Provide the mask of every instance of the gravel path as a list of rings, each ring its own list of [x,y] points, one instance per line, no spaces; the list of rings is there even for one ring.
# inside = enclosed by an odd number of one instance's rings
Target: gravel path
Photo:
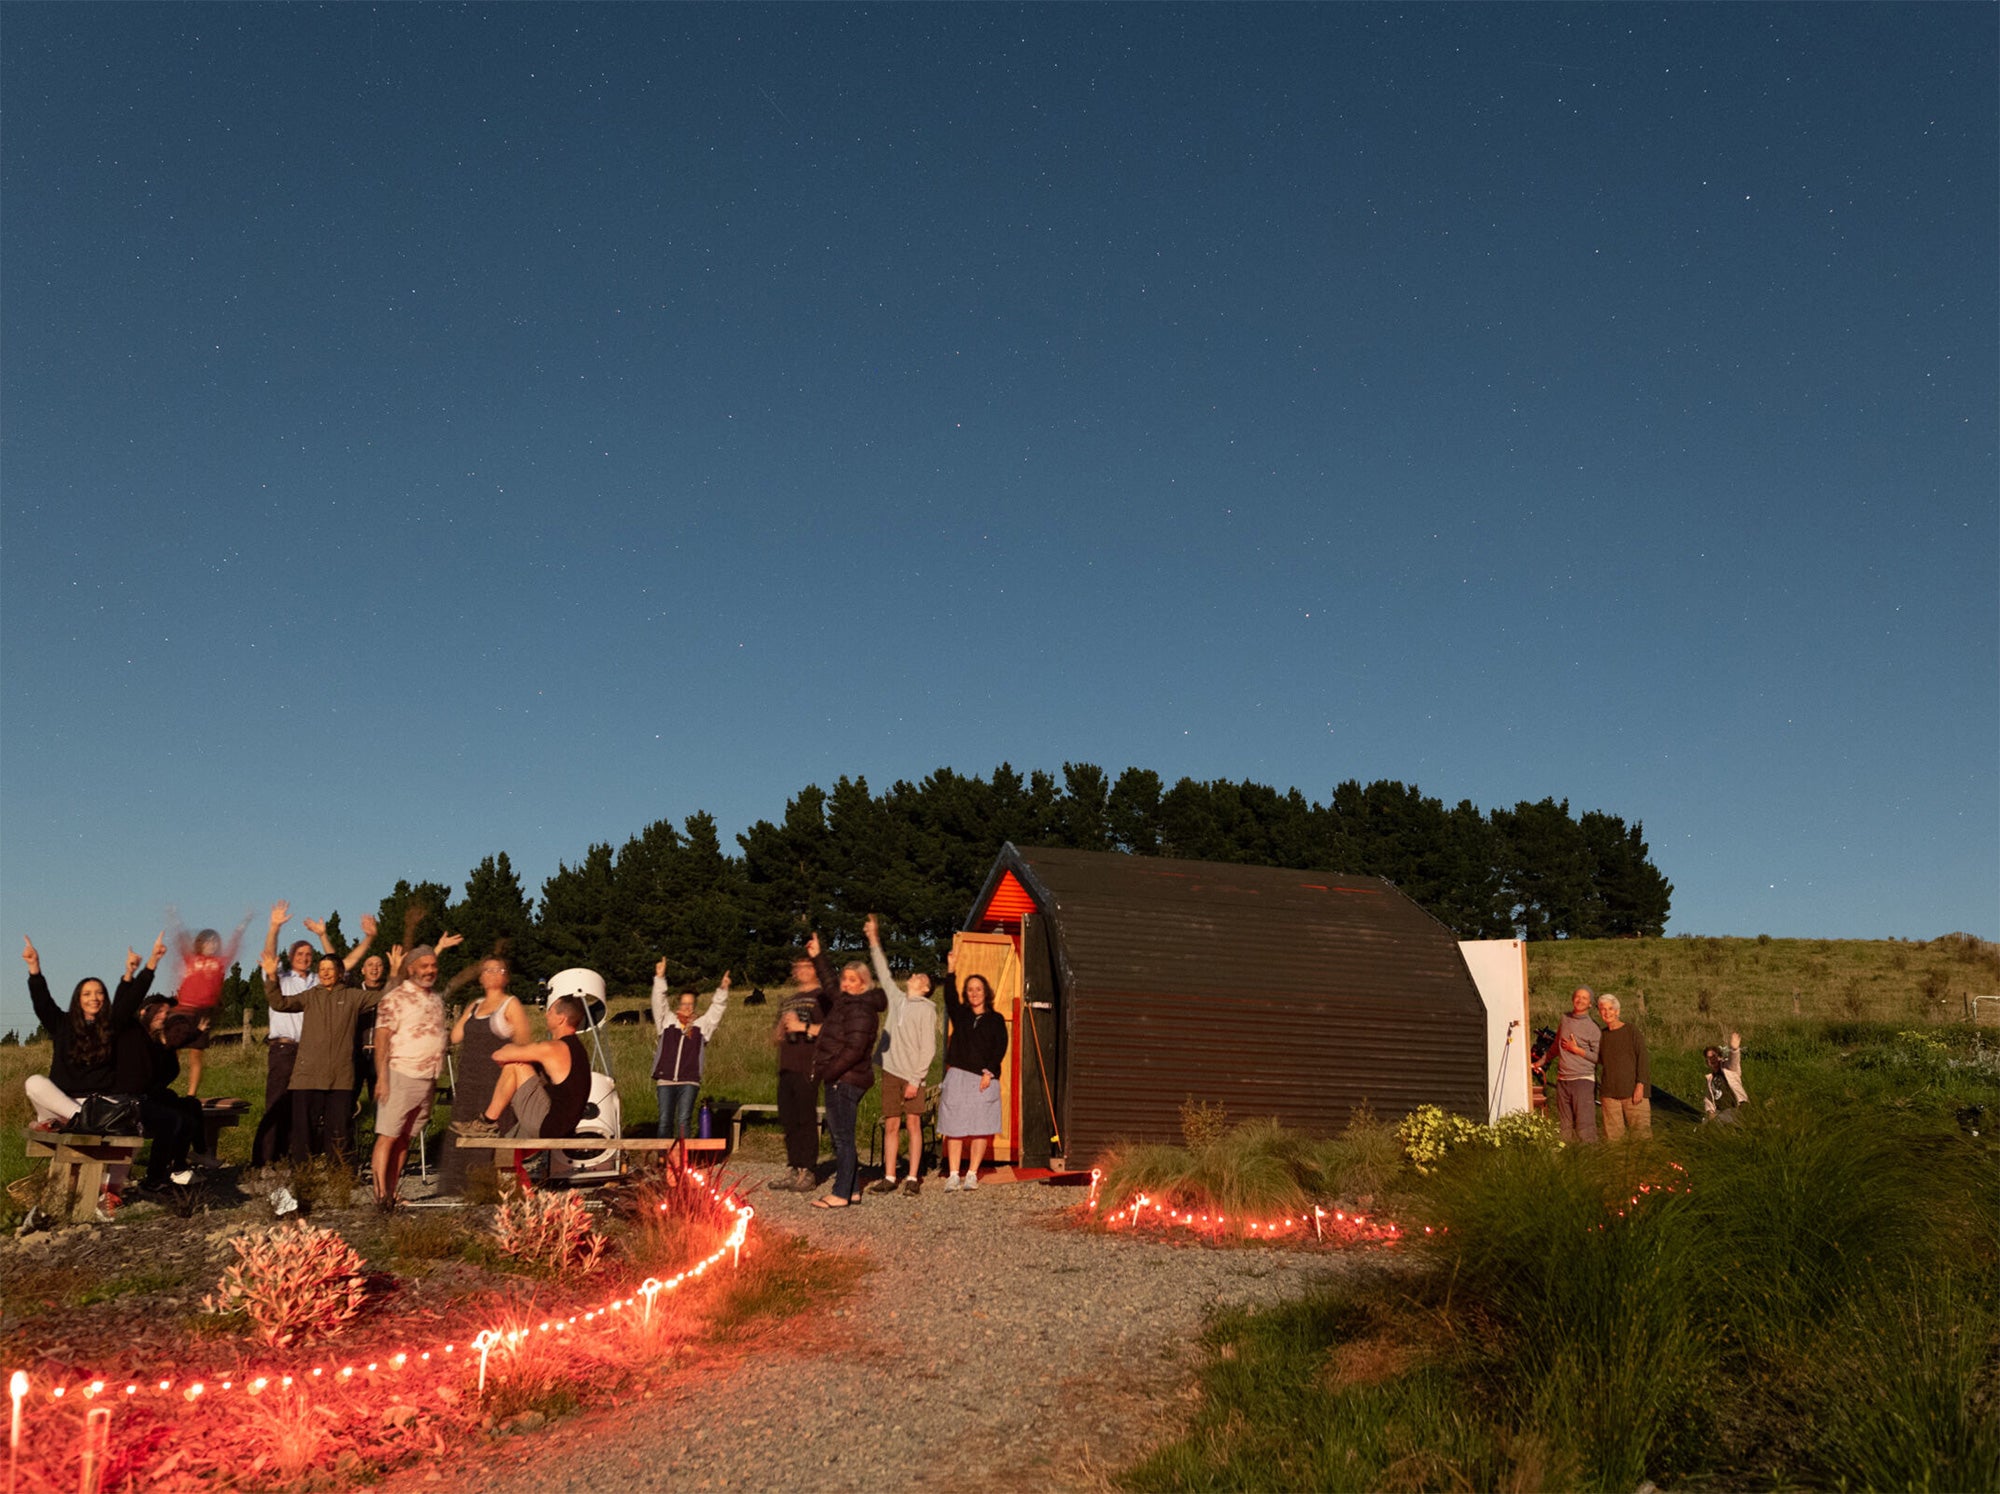
[[[905,1487],[955,1490],[1095,1487],[1175,1429],[1187,1408],[1199,1329],[1213,1308],[1289,1300],[1315,1281],[1383,1265],[1380,1256],[1205,1248],[1054,1227],[1054,1215],[1083,1199],[1080,1190],[1021,1183],[950,1195],[932,1180],[918,1198],[868,1195],[863,1206],[836,1212],[809,1208],[810,1196],[754,1191],[762,1226],[798,1232],[822,1247],[863,1253],[871,1268],[829,1326],[784,1349],[737,1361],[708,1376],[678,1376],[652,1399],[563,1421],[552,1434],[504,1438],[455,1465],[400,1474],[393,1488],[478,1488],[509,1494],[736,1488],[839,1491]],[[750,1163],[740,1174],[760,1180],[779,1170]]]

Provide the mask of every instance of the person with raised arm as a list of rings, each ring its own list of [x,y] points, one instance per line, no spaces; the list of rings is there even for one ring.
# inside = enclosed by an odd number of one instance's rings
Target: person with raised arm
[[[813,1075],[822,1083],[827,1126],[834,1147],[836,1166],[832,1192],[814,1202],[814,1207],[825,1209],[845,1208],[859,1200],[858,1159],[855,1131],[860,1101],[874,1081],[873,1055],[880,1016],[887,1008],[887,996],[872,980],[868,965],[853,960],[843,967],[838,986],[817,1033]],[[831,973],[817,933],[807,943],[824,991]]]
[[[725,1014],[730,994],[731,972],[725,971],[701,1016],[695,1017],[697,994],[691,987],[680,991],[670,1011],[667,1001],[666,957],[662,956],[656,964],[651,990],[651,1008],[659,1038],[652,1073],[659,1105],[658,1138],[687,1138],[705,1068],[707,1046]]]
[[[946,1139],[948,1175],[943,1189],[948,1192],[976,1189],[978,1167],[991,1137],[998,1133],[1003,1116],[999,1073],[1009,1044],[1006,1021],[994,1008],[991,988],[984,975],[969,974],[960,995],[955,950],[948,954],[944,1001],[949,1027],[938,1127]],[[960,1164],[967,1140],[970,1144],[970,1166],[961,1179]]]
[[[786,1148],[788,1175],[767,1185],[777,1191],[810,1192],[817,1186],[816,1171],[819,1154],[818,1087],[813,1075],[818,1032],[831,1003],[832,977],[818,953],[816,935],[810,946],[815,953],[792,960],[793,994],[782,1004],[771,1033],[777,1056],[777,1110]]]
[[[185,1179],[181,1172],[202,1131],[200,1101],[173,1093],[172,1086],[179,1074],[179,1059],[165,1032],[173,1002],[150,994],[150,986],[167,946],[163,932],[156,940],[142,970],[139,955],[128,948],[123,978],[112,1000],[111,1019],[114,1032],[113,1093],[138,1096],[143,1133],[153,1140],[141,1188],[156,1188]]]
[[[277,1162],[289,1154],[292,1108],[288,1094],[304,1027],[303,1011],[285,1011],[273,1005],[268,1017],[265,1109],[252,1144],[252,1162],[267,1180]],[[310,940],[298,939],[288,947],[274,987],[266,980],[267,1005],[273,989],[288,997],[296,997],[319,982],[315,967],[320,952]],[[266,967],[278,958],[278,934],[289,918],[289,901],[274,903],[259,962]],[[364,940],[341,961],[342,971],[349,970],[364,957],[373,936],[372,920],[364,919]],[[325,922],[307,919],[304,926],[324,939]]]
[[[171,1039],[189,1052],[187,1096],[198,1097],[204,1069],[204,1056],[229,966],[235,958],[250,917],[246,916],[225,942],[218,931],[208,927],[191,936],[175,922],[174,942],[180,968],[168,1030]]]
[[[898,1189],[897,1172],[898,1136],[906,1119],[908,1126],[908,1169],[900,1188],[908,1196],[920,1193],[922,1121],[929,1070],[936,1051],[937,1013],[931,999],[932,983],[929,974],[914,971],[902,987],[895,982],[880,941],[878,919],[871,913],[863,924],[877,984],[889,995],[888,1012],[876,1057],[882,1069],[881,1111],[884,1122],[884,1177],[869,1185],[869,1192],[888,1193]]]
[[[449,1042],[442,1000],[436,989],[440,954],[462,942],[462,936],[445,932],[434,947],[421,945],[404,955],[400,944],[392,950],[391,975],[397,982],[378,1002],[375,1049],[377,1110],[376,1138],[371,1159],[372,1182],[378,1206],[389,1210],[397,1205],[401,1176],[413,1140],[427,1125]]]
[[[320,954],[313,983],[289,995],[283,991],[275,955],[268,943],[261,964],[271,1012],[301,1016],[301,1029],[287,1086],[291,1111],[290,1159],[296,1168],[313,1156],[331,1157],[339,1167],[351,1165],[351,1125],[356,1084],[354,1065],[355,1031],[363,1012],[375,1008],[383,994],[345,983],[342,963],[330,953]],[[376,933],[376,919],[364,915],[362,952]]]
[[[29,995],[35,1015],[50,1036],[53,1050],[48,1075],[28,1075],[24,1086],[34,1114],[32,1130],[59,1131],[77,1113],[86,1095],[115,1093],[114,1030],[112,1023],[112,1000],[102,979],[87,977],[76,983],[66,1011],[57,1005],[43,976],[39,954],[30,938],[24,938],[22,957],[27,966]]]
[[[1739,1119],[1739,1108],[1748,1103],[1747,1091],[1741,1078],[1742,1048],[1740,1033],[1731,1032],[1727,1052],[1712,1044],[1703,1051],[1706,1065],[1704,1104],[1704,1119],[1733,1124]]]

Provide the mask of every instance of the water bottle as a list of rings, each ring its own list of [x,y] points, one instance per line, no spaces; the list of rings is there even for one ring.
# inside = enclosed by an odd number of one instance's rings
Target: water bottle
[[[713,1122],[710,1103],[705,1099],[701,1102],[698,1118],[698,1138],[703,1139],[711,1139]]]

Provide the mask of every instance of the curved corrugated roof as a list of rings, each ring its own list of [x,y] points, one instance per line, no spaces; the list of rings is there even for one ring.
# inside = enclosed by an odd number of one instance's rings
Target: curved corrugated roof
[[[1085,1157],[1117,1140],[1177,1140],[1182,1099],[1220,1100],[1237,1119],[1271,1114],[1312,1133],[1332,1134],[1363,1101],[1385,1119],[1430,1102],[1477,1116],[1485,1111],[1485,1022],[1483,1005],[1452,931],[1382,879],[1010,844],[1003,848],[965,926],[978,928],[1010,873],[1032,895],[1051,932],[1065,1043],[1061,1108],[1072,1154]]]

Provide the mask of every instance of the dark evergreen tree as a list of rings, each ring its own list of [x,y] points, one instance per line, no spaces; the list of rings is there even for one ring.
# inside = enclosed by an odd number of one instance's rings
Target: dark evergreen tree
[[[635,950],[631,934],[631,911],[619,894],[610,845],[590,845],[581,863],[573,868],[564,863],[543,885],[537,933],[552,973],[578,966],[596,971],[614,993],[650,987],[651,968]]]
[[[1153,771],[1129,767],[1120,774],[1109,795],[1106,814],[1109,837],[1114,847],[1132,854],[1161,854],[1162,836],[1160,820],[1161,778]]]
[[[737,838],[744,853],[744,904],[748,919],[747,940],[754,979],[775,979],[782,975],[791,957],[801,950],[819,910],[824,907],[831,878],[828,868],[829,835],[825,817],[826,794],[816,786],[809,785],[787,805],[782,825],[759,820]]]
[[[1594,865],[1594,883],[1598,905],[1597,927],[1603,937],[1659,937],[1663,935],[1673,887],[1651,863],[1641,823],[1627,829],[1622,818],[1593,810],[1582,816],[1579,828]]]
[[[1092,764],[1067,763],[1063,765],[1064,791],[1057,805],[1057,838],[1060,845],[1077,849],[1099,851],[1112,849],[1109,814],[1110,784],[1104,770]]]
[[[433,945],[448,928],[443,918],[451,900],[451,888],[435,882],[412,883],[399,878],[390,894],[381,901],[377,913],[378,926],[377,941],[386,957],[394,946],[400,944],[409,949],[422,945]]]
[[[441,973],[447,980],[472,963],[497,953],[506,956],[521,982],[538,981],[555,972],[545,966],[532,908],[505,852],[486,857],[470,871],[463,896],[446,909],[441,923],[450,931],[460,935],[464,942],[448,952],[440,961]]]
[[[1593,883],[1594,858],[1580,826],[1571,815],[1568,803],[1547,798],[1535,803],[1521,802],[1512,810],[1495,810],[1491,819],[1501,839],[1504,894],[1510,905],[1512,922],[1524,939],[1597,937],[1601,929],[1601,910]]]

